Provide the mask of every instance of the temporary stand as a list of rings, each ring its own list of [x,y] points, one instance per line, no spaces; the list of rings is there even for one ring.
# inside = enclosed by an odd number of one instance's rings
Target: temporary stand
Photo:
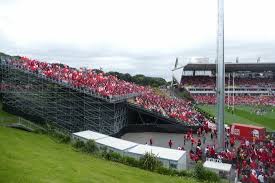
[[[47,123],[52,124],[65,130],[71,132],[79,131],[88,129],[97,131],[106,134],[111,135],[119,132],[123,127],[127,125],[127,110],[125,102],[127,98],[132,96],[108,98],[99,95],[86,90],[82,88],[78,88],[60,81],[48,78],[39,73],[31,72],[17,66],[11,64],[8,59],[1,57],[2,82],[3,106],[8,111],[25,117],[41,123]]]

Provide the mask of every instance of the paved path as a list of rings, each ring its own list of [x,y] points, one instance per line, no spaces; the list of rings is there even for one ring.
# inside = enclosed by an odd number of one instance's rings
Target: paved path
[[[191,149],[191,141],[186,141],[186,143],[184,146],[184,134],[167,133],[149,132],[143,132],[141,133],[130,133],[124,134],[121,138],[123,139],[142,144],[149,144],[150,142],[150,138],[152,138],[153,144],[153,146],[157,146],[162,147],[169,148],[168,141],[171,139],[173,143],[172,147],[173,149],[177,149],[179,147],[183,147],[187,151],[187,155],[188,167],[192,167],[195,163],[190,160],[189,157],[189,152]],[[208,145],[212,145],[211,146],[217,142],[217,139],[211,140],[210,133],[206,134],[206,143],[201,145],[203,152],[204,148]],[[193,135],[197,142],[198,139],[197,135]],[[200,137],[202,144],[203,142],[202,137]]]
[[[191,143],[190,141],[186,141],[186,145],[184,145],[184,134],[167,133],[149,132],[144,132],[140,133],[130,133],[124,134],[121,138],[123,139],[142,144],[149,144],[150,142],[150,138],[152,138],[153,144],[155,146],[169,148],[168,141],[171,139],[173,143],[172,149],[177,149],[180,145],[180,147],[184,146],[184,147],[187,152],[187,168],[192,168],[195,164],[195,162],[191,161],[189,157],[189,152],[191,148]],[[206,143],[201,145],[203,152],[204,148],[208,145],[212,145],[218,142],[215,136],[213,140],[211,140],[210,133],[207,134],[206,135]],[[233,172],[230,177],[231,180],[235,180],[234,167],[232,171]],[[197,135],[194,134],[193,136],[196,140],[197,142],[198,138]],[[202,144],[203,142],[202,137],[200,137]],[[238,144],[240,143],[236,141],[237,145]]]
[[[154,147],[155,146],[157,146],[169,148],[168,141],[171,139],[173,143],[172,149],[176,149],[180,146],[181,148],[183,145],[186,151],[191,149],[191,143],[190,141],[186,141],[186,144],[184,145],[184,134],[165,133],[151,132],[144,132],[140,133],[129,133],[125,134],[120,138],[127,140],[135,142],[142,144],[146,144],[146,141],[149,145],[149,141],[151,137],[152,138]],[[206,145],[213,145],[215,142],[216,144],[217,139],[215,139],[215,137],[213,142],[210,137],[210,133],[209,133],[207,134],[206,135],[206,143],[202,145],[203,149]],[[197,135],[193,135],[197,142],[198,138]],[[201,141],[202,143],[202,137],[200,137]]]

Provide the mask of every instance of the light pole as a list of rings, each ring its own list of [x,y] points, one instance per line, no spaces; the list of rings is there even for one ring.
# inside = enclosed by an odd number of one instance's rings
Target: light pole
[[[225,79],[224,75],[225,71],[224,62],[224,0],[218,0],[218,19],[217,40],[217,81],[216,79],[217,85],[216,83],[217,88],[216,93],[218,106],[217,107],[217,121],[216,121],[218,136],[218,150],[220,151],[224,150],[224,87]]]

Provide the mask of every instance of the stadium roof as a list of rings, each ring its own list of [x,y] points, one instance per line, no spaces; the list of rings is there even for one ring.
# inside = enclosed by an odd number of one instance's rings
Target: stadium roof
[[[228,72],[246,71],[257,72],[271,71],[275,72],[275,63],[225,63],[225,71]],[[202,71],[215,71],[216,69],[216,64],[206,64],[198,63],[194,63],[192,64],[188,64],[182,67],[186,71],[197,71],[195,70]]]

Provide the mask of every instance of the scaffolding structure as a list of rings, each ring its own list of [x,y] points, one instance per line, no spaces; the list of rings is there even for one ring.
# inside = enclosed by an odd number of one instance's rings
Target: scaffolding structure
[[[63,82],[48,78],[38,73],[31,72],[11,64],[7,60],[10,58],[1,57],[1,66],[2,80],[1,84],[3,99],[3,107],[8,111],[33,120],[37,122],[51,124],[69,132],[73,132],[85,130],[92,130],[109,135],[117,134],[121,129],[127,125],[127,114],[126,101],[127,97],[132,97],[136,94],[130,96],[113,98],[109,99],[88,91],[82,88],[76,88]]]
[[[128,109],[130,109],[137,112],[137,115],[138,119],[136,119],[136,122],[138,124],[140,123],[148,125],[151,124],[149,125],[159,124],[159,120],[161,124],[166,123],[178,125],[185,127],[186,127],[186,129],[192,128],[193,129],[197,129],[202,126],[202,121],[200,121],[197,119],[193,119],[195,123],[196,124],[190,124],[186,122],[174,118],[170,118],[169,116],[161,114],[157,112],[150,110],[144,108],[134,103],[129,101],[128,104]],[[143,114],[146,114],[146,116],[153,116],[153,119],[143,119]],[[133,122],[134,120],[130,120]]]

